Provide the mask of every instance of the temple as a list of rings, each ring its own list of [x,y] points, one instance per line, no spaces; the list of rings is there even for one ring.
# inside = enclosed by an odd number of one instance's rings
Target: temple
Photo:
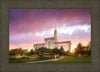
[[[62,46],[64,50],[68,52],[72,51],[71,50],[71,41],[61,41],[61,42],[58,40],[56,26],[56,22],[55,24],[54,37],[45,38],[44,41],[44,43],[34,44],[34,48],[37,49],[42,47],[46,47],[50,49],[56,48],[60,49]]]

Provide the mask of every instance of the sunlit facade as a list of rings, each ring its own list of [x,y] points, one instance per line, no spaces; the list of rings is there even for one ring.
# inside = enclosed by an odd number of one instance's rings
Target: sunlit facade
[[[65,51],[71,52],[71,41],[63,41],[59,42],[58,40],[56,26],[54,32],[54,37],[45,38],[44,41],[44,43],[34,44],[34,48],[37,49],[42,47],[46,47],[50,49],[56,48],[56,46],[59,50],[62,46],[63,47]]]

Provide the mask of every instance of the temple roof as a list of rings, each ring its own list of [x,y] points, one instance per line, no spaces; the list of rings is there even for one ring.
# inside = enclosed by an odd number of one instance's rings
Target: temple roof
[[[44,45],[44,43],[39,43],[41,44],[34,44],[34,46],[40,45]]]
[[[48,37],[50,38],[46,38],[43,40],[54,40],[54,37]]]
[[[61,42],[55,42],[55,44],[62,44],[67,43],[71,43],[71,41],[63,41]]]

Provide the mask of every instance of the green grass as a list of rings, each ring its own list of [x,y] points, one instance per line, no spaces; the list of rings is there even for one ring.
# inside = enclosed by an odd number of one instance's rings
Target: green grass
[[[18,58],[14,56],[10,56],[9,58],[9,62],[12,63],[17,63],[24,62],[35,61],[36,59],[36,57],[32,56],[26,57]]]
[[[34,56],[30,56],[26,57],[18,58],[14,56],[9,56],[9,62],[12,63],[17,63],[26,62],[37,61],[44,60],[53,59],[55,57],[44,57]]]
[[[64,58],[60,60],[56,61],[52,61],[46,62],[44,63],[90,63],[91,61],[91,57],[90,56],[84,57],[70,56],[64,56]],[[14,56],[10,56],[9,58],[9,62],[12,63],[20,63],[24,62],[37,61],[44,60],[53,59],[55,57],[42,57],[34,56],[30,56],[26,57],[18,58]]]
[[[50,61],[45,63],[90,63],[91,61],[91,57],[90,56],[84,57],[71,56],[64,56],[64,58],[60,60],[56,61]]]

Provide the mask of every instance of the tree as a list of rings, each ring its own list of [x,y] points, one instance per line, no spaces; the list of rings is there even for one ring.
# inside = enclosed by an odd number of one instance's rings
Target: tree
[[[37,49],[35,49],[35,54],[39,54],[39,50]]]
[[[91,53],[91,41],[87,44],[88,50],[87,54],[90,55]]]
[[[81,43],[79,43],[75,49],[75,53],[76,55],[80,55],[84,54],[84,49]]]
[[[19,55],[17,54],[22,55],[24,54],[28,51],[26,50],[22,50],[22,48],[18,48],[14,49],[11,49],[9,52],[10,55]]]
[[[60,54],[61,52],[58,48],[54,48],[53,50],[52,48],[52,53],[55,54]]]
[[[92,49],[91,48],[91,41],[87,44],[88,50]]]
[[[47,54],[48,50],[46,47],[42,47],[38,49],[37,48],[35,53],[42,56],[46,56],[45,55],[46,52]]]
[[[34,50],[32,48],[30,51],[30,55],[33,55],[34,54]]]
[[[61,53],[59,54],[64,55],[65,53],[63,46],[62,45],[60,49]]]
[[[88,46],[82,46],[82,44],[80,42],[75,49],[75,54],[78,55],[82,55],[86,56],[91,54],[91,42],[90,42],[86,45]]]

